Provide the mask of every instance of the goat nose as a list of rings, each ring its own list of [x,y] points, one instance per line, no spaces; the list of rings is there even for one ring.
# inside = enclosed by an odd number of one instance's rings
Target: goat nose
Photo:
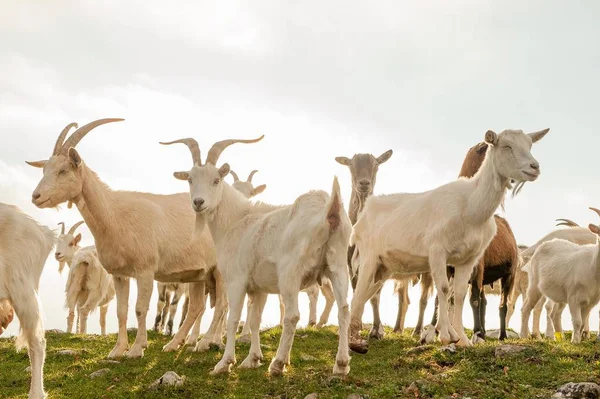
[[[205,202],[204,199],[199,198],[195,198],[193,202],[196,208],[200,208],[204,203]]]
[[[371,182],[368,180],[364,179],[359,182],[361,186],[368,186],[366,187],[370,186]]]
[[[530,164],[530,167],[535,170],[539,170],[540,166],[538,162],[534,162]]]
[[[34,192],[32,195],[32,200],[36,200],[41,197],[41,194],[37,193]]]

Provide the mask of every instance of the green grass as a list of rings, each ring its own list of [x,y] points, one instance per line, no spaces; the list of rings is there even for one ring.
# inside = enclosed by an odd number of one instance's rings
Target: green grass
[[[270,378],[267,372],[269,362],[275,354],[281,329],[272,329],[260,334],[265,359],[262,367],[256,370],[242,370],[235,367],[230,375],[211,377],[208,373],[221,357],[221,353],[215,350],[207,353],[192,353],[182,350],[176,353],[162,353],[161,348],[169,339],[149,331],[149,345],[143,358],[134,360],[124,359],[117,365],[101,364],[116,341],[115,334],[106,337],[57,334],[47,334],[47,357],[45,369],[45,385],[50,398],[157,398],[170,397],[193,398],[258,398],[303,399],[307,394],[315,392],[322,398],[345,398],[353,392],[368,398],[463,398],[547,398],[561,385],[568,382],[600,382],[600,356],[597,345],[592,340],[575,346],[567,341],[555,342],[512,340],[507,343],[527,345],[528,350],[508,359],[496,359],[493,353],[498,341],[490,341],[472,348],[460,349],[455,354],[439,352],[440,345],[436,344],[419,353],[408,353],[419,344],[405,332],[403,336],[389,332],[383,341],[371,341],[369,354],[352,354],[350,376],[342,378],[331,377],[337,342],[336,327],[329,327],[323,330],[303,329],[297,331],[292,352],[291,366],[284,378]],[[0,339],[0,398],[27,398],[29,375],[23,371],[29,364],[26,353],[15,353],[12,339]],[[184,387],[153,391],[147,386],[170,370],[187,377]],[[63,348],[84,350],[77,358],[60,356],[55,353]],[[237,343],[238,365],[249,352],[249,345]],[[102,368],[111,368],[111,374],[92,380],[87,375]],[[418,393],[406,389],[417,379],[419,383]],[[313,356],[318,360],[302,361],[301,354]],[[130,344],[135,334],[130,333]]]

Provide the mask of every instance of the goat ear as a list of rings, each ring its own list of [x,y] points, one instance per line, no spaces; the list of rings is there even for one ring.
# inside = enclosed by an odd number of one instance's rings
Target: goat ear
[[[24,161],[29,165],[38,168],[43,168],[47,162],[47,160],[42,160],[40,161]]]
[[[71,147],[68,152],[69,159],[72,165],[77,168],[77,167],[81,166],[82,160],[75,148]]]
[[[221,177],[222,178],[226,177],[229,173],[230,171],[230,167],[228,163],[224,163],[219,169],[219,173]]]
[[[533,143],[535,143],[540,140],[548,133],[550,129],[548,128],[547,128],[540,131],[528,134],[532,140]]]
[[[189,173],[187,172],[174,172],[173,175],[176,179],[181,180],[188,180],[189,177]]]
[[[266,185],[265,184],[257,186],[253,189],[251,197],[257,195],[261,193],[266,189]]]
[[[350,160],[349,158],[345,157],[336,157],[335,160],[339,163],[346,166],[349,164]]]
[[[73,240],[72,243],[74,246],[79,244],[79,241],[80,243],[82,237],[81,233],[80,233],[76,235]]]
[[[475,151],[479,154],[485,153],[487,151],[488,145],[485,143],[480,143]]]
[[[393,152],[391,149],[385,152],[377,158],[378,165],[386,162],[392,156]]]
[[[488,130],[485,135],[485,137],[484,141],[489,144],[494,145],[496,145],[498,141],[498,137],[496,133],[494,131],[490,130]]]
[[[598,227],[598,226],[590,223],[588,227],[591,232],[597,235],[600,235],[600,227]]]

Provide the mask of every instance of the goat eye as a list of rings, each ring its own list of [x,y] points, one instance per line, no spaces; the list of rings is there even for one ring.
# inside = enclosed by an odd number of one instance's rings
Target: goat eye
[[[504,148],[508,150],[512,150],[513,149],[509,146],[504,146]]]
[[[218,185],[220,183],[220,179],[215,179],[213,183],[214,185]]]
[[[65,170],[60,170],[58,174],[59,176],[63,176],[62,175],[66,174],[67,171]]]

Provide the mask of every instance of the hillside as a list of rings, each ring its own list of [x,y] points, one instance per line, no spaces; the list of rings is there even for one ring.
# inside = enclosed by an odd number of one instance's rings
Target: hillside
[[[441,352],[439,344],[414,350],[418,342],[406,334],[400,335],[389,332],[385,340],[372,342],[369,353],[365,355],[352,354],[350,375],[345,378],[333,378],[331,374],[337,342],[336,327],[329,327],[325,330],[303,329],[297,331],[290,368],[285,378],[270,378],[267,374],[268,363],[273,356],[280,336],[280,330],[276,328],[263,332],[261,338],[265,359],[264,364],[259,370],[239,370],[235,368],[230,376],[210,377],[208,373],[222,355],[217,350],[202,354],[190,353],[184,350],[177,353],[162,353],[161,348],[169,339],[149,331],[149,346],[142,360],[122,360],[120,364],[102,363],[115,341],[115,336],[82,336],[47,333],[47,358],[45,370],[45,385],[50,398],[161,398],[165,397],[196,398],[260,398],[303,399],[306,395],[316,392],[320,398],[345,398],[354,392],[365,398],[464,398],[548,398],[562,384],[573,381],[600,382],[600,355],[593,340],[575,346],[567,342],[513,341],[509,343],[528,346],[526,350],[505,358],[497,358],[494,353],[499,342],[491,341],[468,350],[458,349],[455,353]],[[25,398],[30,376],[23,371],[29,364],[26,353],[15,353],[12,339],[0,339],[0,398]],[[184,386],[175,388],[152,390],[147,386],[169,370],[187,377]],[[239,364],[248,352],[249,344],[238,344],[237,360]],[[107,375],[92,379],[88,375],[103,368],[111,369]],[[74,356],[57,355],[63,349],[79,350],[82,354]],[[130,332],[131,343],[135,332]]]

